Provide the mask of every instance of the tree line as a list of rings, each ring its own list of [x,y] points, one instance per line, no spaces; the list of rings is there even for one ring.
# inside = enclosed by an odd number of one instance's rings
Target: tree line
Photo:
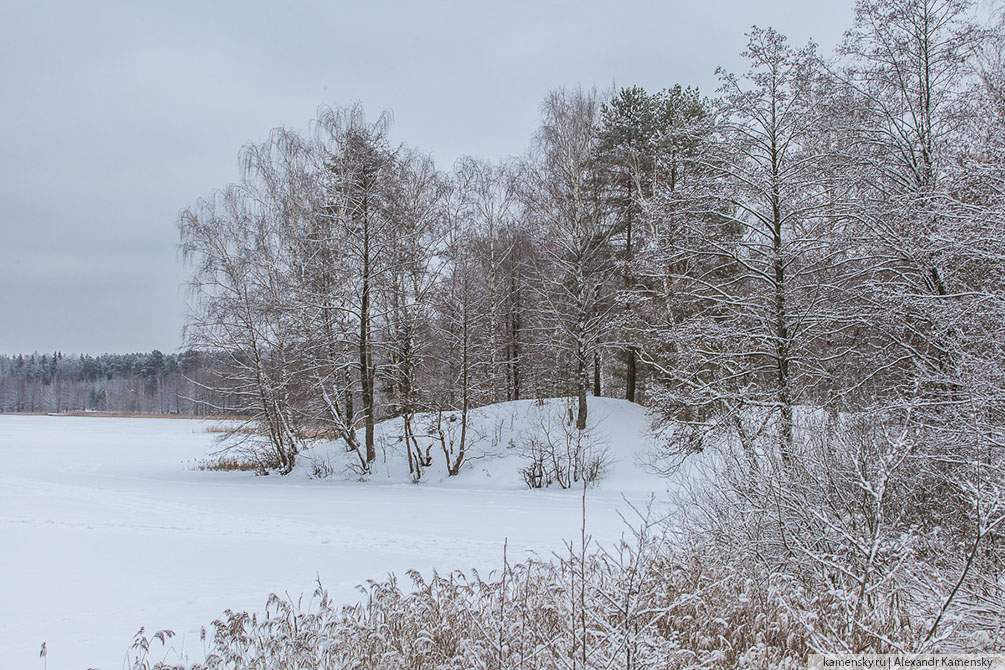
[[[156,350],[148,353],[86,355],[72,356],[59,352],[10,356],[0,354],[0,412],[63,412],[80,411],[198,415],[216,415],[233,413],[227,390],[217,381],[218,369],[225,361],[222,357],[191,350],[176,354],[166,354]]]

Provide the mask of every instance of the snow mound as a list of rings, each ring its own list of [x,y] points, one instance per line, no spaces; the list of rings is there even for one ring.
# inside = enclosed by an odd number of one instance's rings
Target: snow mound
[[[530,451],[533,445],[552,445],[563,454],[570,439],[575,440],[577,432],[574,425],[575,401],[563,397],[543,400],[518,400],[480,407],[469,411],[464,460],[457,476],[449,477],[444,445],[453,446],[453,458],[460,440],[460,412],[416,414],[412,422],[416,443],[424,456],[428,455],[429,465],[423,468],[420,483],[468,488],[511,489],[528,487],[522,472],[531,461]],[[602,461],[601,475],[594,487],[613,491],[660,489],[660,480],[646,466],[656,446],[656,440],[645,408],[629,401],[591,396],[588,400],[588,423],[582,443],[592,456]],[[399,417],[378,423],[374,432],[377,460],[368,479],[374,482],[397,483],[416,480],[409,470],[403,419]],[[295,473],[306,477],[331,477],[350,480],[360,478],[357,456],[346,449],[343,441],[315,441],[301,455]],[[364,433],[360,431],[357,437],[362,444]],[[557,482],[549,488],[562,488]],[[571,488],[581,487],[577,481]]]

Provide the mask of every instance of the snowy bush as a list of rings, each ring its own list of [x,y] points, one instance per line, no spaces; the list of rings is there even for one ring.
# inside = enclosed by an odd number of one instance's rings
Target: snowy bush
[[[566,490],[579,482],[594,484],[600,479],[611,463],[605,442],[598,437],[591,426],[579,430],[572,420],[572,409],[568,407],[569,421],[557,414],[552,406],[537,408],[535,415],[536,425],[533,430],[520,436],[519,442],[514,445],[526,463],[521,469],[521,476],[529,488],[545,488],[554,484]]]
[[[706,538],[725,567],[767,588],[767,601],[776,600],[813,649],[849,653],[874,653],[1003,649],[1004,645],[1002,608],[1002,550],[992,539],[1002,520],[1001,493],[1005,479],[1001,465],[968,463],[965,437],[947,425],[938,430],[919,424],[915,414],[890,412],[837,415],[797,412],[795,449],[785,457],[765,445],[724,442],[703,471],[692,470],[688,489],[679,499],[681,513],[675,521],[682,533]]]

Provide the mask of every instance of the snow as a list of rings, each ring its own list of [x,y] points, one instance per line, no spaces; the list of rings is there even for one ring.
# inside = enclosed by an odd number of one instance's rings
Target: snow
[[[356,601],[358,584],[412,568],[425,572],[476,568],[484,572],[501,566],[505,541],[510,561],[562,551],[564,539],[579,536],[582,490],[527,490],[519,474],[521,459],[510,446],[535,431],[539,412],[565,412],[560,400],[540,408],[531,400],[478,409],[471,417],[477,439],[471,447],[475,458],[456,478],[445,478],[440,451],[420,484],[410,484],[403,450],[397,441],[401,420],[378,425],[378,468],[367,483],[340,474],[350,460],[339,445],[315,444],[294,473],[285,477],[199,470],[195,465],[217,447],[207,422],[190,420],[0,415],[0,603],[0,668],[42,668],[39,649],[46,642],[48,669],[119,668],[138,628],[176,630],[171,653],[153,660],[201,659],[200,630],[227,608],[260,612],[269,593],[309,594],[319,578],[336,600]],[[614,461],[604,481],[587,492],[587,531],[599,542],[614,542],[625,529],[620,516],[665,488],[666,482],[644,471],[640,464],[651,444],[643,408],[621,400],[590,399],[593,434],[604,440]],[[311,458],[339,464],[334,478],[312,479]]]

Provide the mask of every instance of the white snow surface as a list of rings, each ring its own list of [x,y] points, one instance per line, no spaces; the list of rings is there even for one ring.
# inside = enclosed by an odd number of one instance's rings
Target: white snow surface
[[[356,602],[358,584],[415,568],[426,574],[475,568],[484,573],[502,566],[504,541],[511,561],[563,551],[565,539],[579,537],[582,490],[528,490],[519,473],[523,460],[511,446],[541,428],[540,412],[552,412],[557,421],[566,415],[565,401],[557,400],[540,407],[533,401],[515,401],[473,411],[470,459],[458,477],[446,477],[439,445],[431,452],[435,462],[419,484],[411,483],[400,439],[400,419],[377,425],[378,464],[368,482],[357,481],[345,467],[352,460],[340,444],[313,444],[293,473],[285,477],[198,470],[197,463],[218,448],[209,421],[0,415],[0,601],[0,669],[43,668],[39,647],[46,642],[48,669],[123,668],[126,652],[140,626],[150,632],[167,627],[177,633],[167,652],[155,650],[151,660],[202,660],[200,630],[227,609],[261,611],[270,593],[310,596],[318,578],[336,601]],[[629,503],[641,509],[654,493],[660,502],[667,483],[641,466],[653,445],[644,408],[626,401],[590,398],[591,433],[606,445],[613,462],[602,482],[587,491],[587,531],[597,542],[612,543],[626,530],[622,516],[633,517]],[[335,466],[334,476],[312,477],[314,459]]]

